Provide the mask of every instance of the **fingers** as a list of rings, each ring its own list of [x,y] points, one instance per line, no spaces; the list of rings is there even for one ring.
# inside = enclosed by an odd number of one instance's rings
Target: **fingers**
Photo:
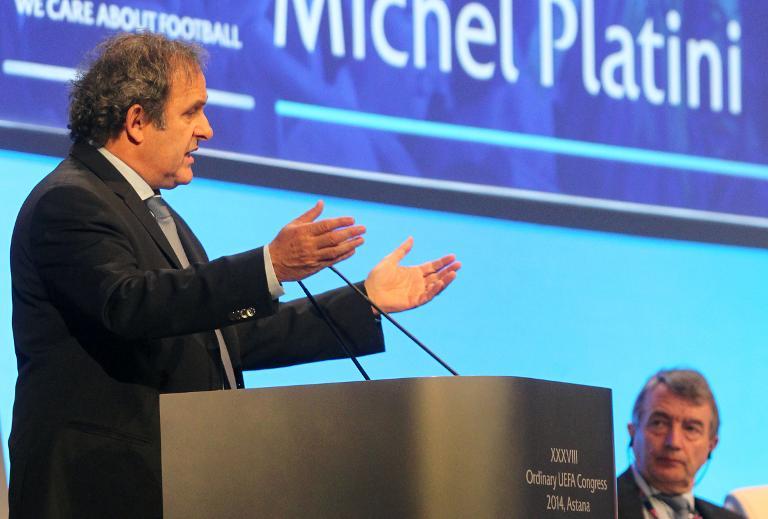
[[[439,272],[431,275],[425,278],[425,283],[428,290],[433,285],[437,285],[441,286],[440,291],[454,280],[457,276],[457,270],[461,267],[452,265]]]
[[[458,265],[452,270],[458,270],[461,266],[460,262],[456,262],[455,254],[450,254],[438,259],[420,265],[419,267],[426,276],[440,271],[448,266]]]
[[[446,271],[441,272],[439,278],[427,284],[426,288],[420,299],[419,305],[425,304],[441,293],[450,284],[456,279],[458,267],[457,268],[446,272]]]
[[[352,226],[355,222],[353,218],[344,216],[346,217],[339,217],[327,219],[311,223],[307,227],[308,233],[315,236],[319,236],[337,229]]]
[[[420,299],[419,305],[424,304],[440,294],[449,285],[457,278],[457,272],[461,267],[461,263],[453,261],[437,271],[425,276],[424,280],[425,284],[425,290]],[[422,269],[428,266],[436,265],[440,260],[422,265]],[[445,257],[446,259],[452,255]]]
[[[314,206],[306,212],[301,215],[292,221],[298,223],[306,223],[313,222],[322,212],[324,207],[324,203],[322,200],[318,200]]]
[[[342,260],[339,258],[347,259],[349,253],[353,251],[358,247],[364,243],[364,239],[360,236],[344,241],[339,244],[332,247],[327,247],[318,249],[317,254],[318,260],[324,263],[324,266],[328,266]]]
[[[283,228],[269,245],[270,255],[275,272],[280,281],[288,281],[302,279],[328,266],[348,258],[353,254],[356,248],[363,244],[362,234],[366,231],[365,226],[356,226],[352,217],[342,217],[316,221],[324,207],[323,201],[318,201],[311,209],[295,219]]]
[[[312,235],[314,238],[318,248],[331,247],[335,246],[344,241],[354,238],[363,234],[366,232],[366,228],[360,224],[356,226],[352,226],[340,228],[334,227],[330,230],[322,234]]]
[[[338,263],[343,261],[349,258],[354,255],[356,251],[356,247],[344,254],[338,257],[331,263],[329,265]]]
[[[455,273],[460,270],[462,266],[461,262],[453,261],[453,262],[441,268],[438,272],[439,275],[446,275],[451,273]]]
[[[445,289],[449,284],[455,280],[457,276],[457,272],[458,268],[444,273],[441,272],[438,283],[439,287],[438,293]]]
[[[461,263],[457,262],[453,262],[437,272],[425,276],[424,282],[428,286],[433,283],[449,283],[456,277],[456,273],[461,267]]]
[[[328,264],[332,264],[353,249],[363,244],[362,234],[366,233],[366,228],[361,225],[354,225],[354,219],[350,217],[339,217],[316,221],[311,221],[317,217],[323,206],[320,200],[316,206],[293,222],[290,226],[292,230],[291,241],[298,248],[304,251],[305,255]],[[313,219],[304,223],[299,222],[300,219]]]

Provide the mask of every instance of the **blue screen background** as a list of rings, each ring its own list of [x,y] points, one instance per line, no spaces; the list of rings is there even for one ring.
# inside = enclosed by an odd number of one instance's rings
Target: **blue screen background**
[[[634,398],[647,377],[661,367],[688,366],[701,370],[710,380],[722,411],[721,439],[707,473],[696,489],[697,494],[718,502],[734,487],[764,484],[768,455],[763,447],[768,418],[764,403],[768,381],[763,375],[768,358],[764,344],[768,326],[763,314],[768,302],[768,250],[664,240],[576,230],[413,209],[326,197],[327,215],[353,215],[368,228],[366,244],[339,268],[352,279],[362,279],[376,262],[410,234],[416,245],[406,262],[417,263],[454,251],[464,264],[457,281],[431,304],[400,316],[400,321],[463,375],[523,376],[607,387],[613,391],[617,472],[627,467],[627,427]],[[191,184],[165,194],[196,232],[212,258],[240,251],[268,242],[284,224],[314,204],[316,196],[196,178]],[[0,154],[0,249],[8,250],[15,214],[31,187],[59,161],[55,158],[5,151]],[[387,353],[362,360],[373,379],[447,375],[434,361],[385,323]],[[0,256],[0,421],[6,450],[16,371],[12,344],[8,254]],[[247,374],[247,387],[360,380],[350,361],[335,361]],[[319,291],[340,285],[333,273],[323,272],[306,281],[310,290]],[[298,297],[301,290],[289,283],[286,298]]]

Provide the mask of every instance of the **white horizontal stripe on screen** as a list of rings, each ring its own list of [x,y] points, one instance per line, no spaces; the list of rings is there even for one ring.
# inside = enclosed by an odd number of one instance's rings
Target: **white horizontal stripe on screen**
[[[280,116],[331,124],[411,135],[491,145],[601,160],[636,164],[646,166],[704,172],[712,174],[768,180],[768,165],[678,153],[584,141],[456,124],[399,117],[281,100],[275,102],[275,113]]]
[[[42,80],[61,82],[69,82],[75,79],[77,71],[73,68],[16,60],[3,60],[2,67],[3,74]],[[208,104],[218,106],[243,110],[253,110],[255,106],[255,99],[249,95],[208,88]]]
[[[371,171],[286,160],[201,147],[196,153],[210,157],[320,174],[399,185],[419,187],[505,198],[609,210],[635,214],[662,216],[685,220],[726,223],[730,224],[768,228],[768,218],[738,215],[734,214],[618,201],[555,193],[551,193],[454,181],[405,176],[397,174]]]
[[[407,186],[411,186],[505,198],[566,205],[578,207],[602,209],[642,215],[660,216],[691,221],[714,222],[763,228],[768,229],[768,219],[764,218],[706,211],[626,202],[552,193],[541,192],[444,180],[409,177],[391,173],[377,172],[294,161],[208,148],[201,148],[195,153],[200,155],[258,165],[303,171],[303,172]],[[18,128],[54,134],[68,133],[63,129],[49,126],[33,125],[0,119],[0,128]]]

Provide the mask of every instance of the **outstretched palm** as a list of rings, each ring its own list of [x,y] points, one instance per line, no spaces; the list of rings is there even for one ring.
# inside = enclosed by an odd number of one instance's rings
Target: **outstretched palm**
[[[456,278],[456,272],[461,266],[453,254],[416,266],[407,267],[400,265],[400,261],[409,253],[413,245],[413,238],[409,237],[406,241],[376,265],[365,280],[365,288],[370,298],[383,310],[387,312],[399,312],[420,306],[428,302],[448,286]]]

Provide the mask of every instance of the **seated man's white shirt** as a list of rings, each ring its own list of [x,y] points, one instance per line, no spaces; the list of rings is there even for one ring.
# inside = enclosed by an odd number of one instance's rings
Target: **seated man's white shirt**
[[[648,495],[651,504],[658,514],[658,519],[674,519],[674,512],[668,504],[653,496],[660,493],[660,491],[649,485],[642,476],[633,464],[631,468],[633,475],[638,486],[646,497]],[[688,492],[680,495],[688,501],[689,510],[694,510],[694,497],[692,492]],[[643,515],[645,519],[655,519],[645,507],[643,507]]]

